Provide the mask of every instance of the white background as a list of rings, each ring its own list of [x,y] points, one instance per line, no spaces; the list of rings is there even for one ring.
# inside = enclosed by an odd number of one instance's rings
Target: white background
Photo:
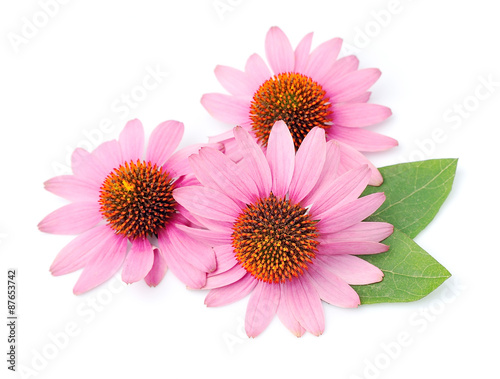
[[[5,2],[0,6],[1,44],[0,70],[1,154],[0,286],[2,315],[6,313],[6,270],[12,267],[18,269],[19,317],[18,367],[33,371],[11,377],[66,378],[209,377],[232,378],[279,377],[306,378],[394,378],[493,377],[497,372],[499,330],[497,290],[498,282],[498,164],[494,164],[500,135],[500,25],[495,1],[420,0],[380,1],[300,1],[222,0],[218,4],[233,4],[219,14],[213,0],[195,1],[89,1],[69,1],[44,19],[39,1]],[[399,139],[400,146],[389,152],[369,156],[379,166],[419,159],[459,157],[459,165],[452,193],[433,222],[416,240],[450,271],[454,277],[429,296],[415,303],[373,305],[347,310],[325,304],[326,331],[320,338],[308,334],[298,340],[277,319],[255,340],[246,339],[242,327],[247,300],[213,310],[203,306],[204,292],[188,291],[170,272],[157,288],[150,289],[144,282],[122,287],[117,279],[79,297],[71,293],[79,273],[53,278],[48,269],[55,255],[73,237],[43,234],[36,229],[39,220],[66,202],[43,190],[42,182],[59,173],[69,154],[78,144],[92,143],[92,138],[100,138],[99,124],[110,118],[114,129],[104,134],[106,140],[115,138],[127,120],[140,117],[148,133],[162,120],[175,119],[185,122],[186,130],[182,145],[206,141],[206,137],[229,128],[212,119],[198,102],[204,92],[224,92],[212,72],[217,63],[242,68],[251,52],[264,53],[264,35],[273,24],[282,27],[295,46],[306,32],[315,31],[314,45],[339,35],[354,49],[362,68],[377,67],[384,73],[374,87],[371,102],[391,106],[394,116],[372,129]],[[151,69],[169,73],[132,108],[118,112],[112,106],[140,85]],[[41,26],[16,48],[11,39],[23,36],[23,24],[34,19]],[[7,327],[0,327],[1,377],[6,373]],[[395,346],[401,333],[411,342],[402,347]],[[453,105],[465,106],[465,113],[458,117]],[[489,93],[481,82],[494,81]],[[392,358],[383,348],[390,345]],[[63,337],[70,330],[77,336]],[[427,140],[439,136],[438,143]],[[59,349],[50,338],[58,339]]]

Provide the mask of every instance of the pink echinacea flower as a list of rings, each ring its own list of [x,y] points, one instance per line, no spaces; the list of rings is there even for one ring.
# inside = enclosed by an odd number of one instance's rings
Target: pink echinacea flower
[[[57,276],[83,269],[73,291],[76,295],[88,291],[109,279],[123,266],[121,275],[124,282],[131,283],[144,279],[149,286],[157,286],[169,267],[179,279],[192,288],[202,288],[206,283],[206,273],[214,270],[216,266],[215,256],[210,246],[199,242],[179,229],[178,225],[192,225],[180,213],[180,207],[172,196],[173,190],[197,182],[192,175],[188,160],[188,156],[198,151],[200,146],[193,146],[174,152],[182,138],[184,125],[174,120],[162,123],[152,132],[144,155],[145,136],[143,127],[139,120],[128,121],[118,139],[102,143],[91,153],[77,147],[72,156],[72,166],[73,174],[54,177],[44,184],[47,190],[72,202],[46,216],[39,224],[39,229],[45,233],[79,235],[60,251],[50,268],[53,275]]]
[[[352,55],[337,59],[343,42],[338,37],[325,42],[310,52],[313,33],[306,35],[294,50],[285,34],[277,27],[272,27],[267,34],[265,45],[265,51],[270,68],[259,55],[253,53],[248,60],[244,71],[225,66],[217,66],[215,70],[216,77],[229,94],[210,93],[203,96],[201,102],[212,116],[226,123],[241,126],[252,133],[263,148],[267,146],[271,129],[276,121],[284,121],[290,130],[297,150],[304,138],[313,127],[324,128],[327,140],[336,140],[341,151],[339,170],[343,173],[362,164],[367,164],[372,172],[370,185],[380,185],[383,179],[378,171],[362,153],[382,151],[397,146],[397,141],[391,138],[363,128],[380,122],[391,116],[391,110],[384,106],[368,103],[370,96],[368,90],[377,80],[381,74],[380,70],[372,68],[358,70],[358,58]],[[211,142],[223,142],[228,155],[237,161],[240,157],[231,131],[211,138]]]
[[[392,225],[381,222],[361,222],[376,210],[386,199],[382,192],[358,198],[370,180],[371,172],[367,164],[338,175],[342,147],[335,141],[326,142],[324,129],[316,127],[309,132],[296,152],[291,133],[284,122],[280,121],[272,128],[265,153],[245,128],[235,127],[234,136],[242,157],[238,164],[216,149],[205,147],[189,158],[193,171],[201,185],[187,186],[173,190],[173,198],[189,212],[186,216],[204,227],[178,226],[188,234],[204,240],[214,247],[217,263],[216,270],[208,274],[204,289],[210,289],[205,301],[208,306],[221,306],[238,300],[250,294],[246,315],[245,325],[248,336],[255,337],[264,330],[276,314],[285,326],[299,337],[306,331],[320,336],[324,330],[324,316],[321,300],[342,307],[357,307],[360,303],[359,296],[349,284],[363,285],[381,281],[384,275],[381,270],[355,255],[373,254],[387,251],[389,246],[379,243],[393,232]]]

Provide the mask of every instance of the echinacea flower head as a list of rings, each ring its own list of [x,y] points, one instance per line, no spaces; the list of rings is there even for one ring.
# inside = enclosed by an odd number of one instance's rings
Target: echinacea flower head
[[[381,270],[355,255],[373,254],[387,251],[388,247],[380,242],[393,232],[392,225],[381,222],[362,222],[386,200],[382,192],[358,198],[370,180],[371,172],[367,164],[338,175],[341,150],[337,141],[326,141],[324,128],[315,127],[307,134],[296,152],[290,129],[280,120],[270,131],[266,152],[262,150],[253,137],[242,127],[235,127],[234,136],[243,158],[237,163],[222,153],[207,146],[190,157],[191,166],[200,184],[173,189],[173,197],[203,229],[195,226],[181,226],[183,231],[206,241],[214,247],[217,263],[216,270],[208,274],[205,289],[211,289],[204,302],[209,306],[220,306],[236,301],[250,294],[245,323],[247,334],[253,338],[263,331],[276,314],[293,333],[300,337],[306,330],[318,336],[324,329],[324,316],[321,300],[342,307],[357,307],[360,303],[359,296],[349,284],[369,284],[382,280],[383,274]]]
[[[79,148],[72,154],[72,166],[73,174],[54,177],[44,184],[47,190],[72,202],[49,214],[38,224],[41,231],[56,234],[79,234],[57,256],[50,269],[53,275],[61,275],[83,269],[74,289],[75,295],[85,292],[108,280],[123,266],[121,275],[124,282],[131,283],[144,279],[149,286],[157,286],[169,267],[184,283],[193,288],[204,287],[206,280],[206,273],[214,270],[216,266],[215,256],[210,246],[199,242],[177,227],[193,224],[180,214],[180,207],[172,196],[173,190],[197,182],[193,176],[187,158],[201,147],[196,145],[175,152],[183,134],[183,124],[176,121],[168,121],[160,124],[151,134],[147,147],[144,153],[145,136],[143,127],[139,120],[132,120],[125,126],[118,139],[102,143],[92,153]]]
[[[312,33],[306,35],[294,50],[285,34],[277,27],[272,27],[266,36],[265,50],[269,67],[259,55],[253,54],[248,60],[244,71],[225,66],[217,66],[215,73],[219,81],[229,94],[210,93],[202,96],[202,104],[215,118],[228,123],[241,126],[252,133],[264,149],[268,144],[271,129],[276,121],[285,121],[293,138],[295,148],[298,149],[306,135],[315,127],[324,129],[327,140],[336,140],[341,151],[339,171],[343,173],[361,164],[368,164],[372,172],[370,185],[380,185],[383,179],[378,171],[362,153],[386,150],[397,145],[397,141],[391,138],[363,128],[380,122],[392,115],[390,109],[384,106],[367,103],[370,97],[368,90],[377,80],[381,73],[378,69],[358,69],[359,60],[353,55],[337,59],[342,43],[341,39],[335,38],[321,44],[311,52]],[[228,153],[236,162],[240,157],[232,133],[228,132],[212,138],[211,141],[224,143]]]

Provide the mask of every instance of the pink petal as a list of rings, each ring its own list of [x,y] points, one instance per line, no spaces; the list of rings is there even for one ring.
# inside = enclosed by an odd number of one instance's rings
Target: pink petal
[[[275,284],[267,283],[259,281],[252,293],[247,308],[245,320],[245,326],[246,332],[249,337],[255,337],[258,335],[267,327],[274,317],[276,313],[280,300],[280,284]]]
[[[392,234],[394,229],[393,225],[383,222],[361,222],[341,231],[335,233],[324,235],[323,236],[325,243],[345,241],[373,241],[377,242],[383,240]]]
[[[144,149],[145,140],[144,133],[144,129],[142,123],[137,119],[135,119],[130,121],[126,124],[119,137],[119,141],[122,151],[123,162],[124,161],[128,162],[132,161],[136,162],[138,159],[142,160]]]
[[[277,27],[272,27],[268,32],[266,36],[265,48],[266,52],[266,56],[272,70],[276,74],[288,72],[292,72],[294,68],[294,52],[289,40],[282,30]]]
[[[209,307],[213,307],[226,305],[232,303],[245,297],[254,289],[258,282],[251,274],[248,273],[235,283],[223,287],[211,289],[205,299],[205,304]]]
[[[265,62],[258,54],[253,54],[248,58],[245,69],[245,73],[250,77],[253,82],[255,88],[253,92],[255,92],[263,83],[271,78],[272,74]]]
[[[363,165],[342,175],[336,179],[331,181],[318,188],[315,195],[313,205],[309,211],[320,219],[322,214],[339,205],[357,199],[365,189],[371,176],[371,172],[367,165]]]
[[[122,280],[128,284],[142,280],[150,271],[153,265],[154,259],[153,247],[152,247],[150,242],[145,238],[143,239],[139,238],[131,242],[132,246],[126,258],[125,259],[122,271]]]
[[[334,305],[345,308],[355,308],[361,303],[358,294],[347,283],[325,267],[320,261],[316,261],[316,264],[310,265],[306,275],[310,280],[322,300]]]
[[[181,122],[175,121],[167,121],[158,125],[154,130],[150,136],[146,153],[146,161],[149,161],[160,166],[164,164],[171,156],[178,146],[182,138],[184,130],[184,126]]]
[[[299,323],[292,313],[287,298],[285,294],[285,289],[286,283],[281,284],[281,295],[279,305],[277,311],[278,317],[283,324],[297,337],[301,337],[305,333],[305,329]]]
[[[45,189],[54,194],[74,202],[83,201],[93,201],[97,202],[99,197],[99,185],[95,184],[91,184],[87,181],[81,179],[73,175],[62,175],[50,179],[44,183]]]
[[[367,130],[356,128],[336,126],[329,131],[329,136],[334,139],[351,146],[358,151],[371,152],[375,152],[387,150],[398,145],[398,143],[395,139]]]
[[[321,335],[324,330],[324,315],[320,297],[314,286],[310,281],[309,278],[303,275],[285,283],[284,286],[285,289],[284,294],[287,303],[294,317],[300,324],[304,328],[311,333],[317,336]]]
[[[111,173],[114,169],[119,167],[124,162],[122,156],[121,148],[119,142],[114,140],[104,142],[97,147],[91,154],[94,157],[98,159],[101,163],[101,165],[107,173],[107,174]]]
[[[322,255],[326,255],[330,256],[337,255],[343,255],[347,254],[360,255],[375,254],[385,252],[389,250],[389,246],[378,242],[366,241],[339,241],[335,242],[329,242],[321,243],[318,249],[318,253]]]
[[[323,78],[322,82],[325,87],[323,88],[327,90],[327,95],[331,96],[333,91],[335,90],[335,83],[341,78],[349,73],[353,72],[357,70],[359,65],[359,61],[357,57],[352,55],[350,56],[343,57],[334,62],[327,75]],[[332,83],[332,85],[329,84]]]
[[[216,266],[216,261],[214,252],[210,246],[201,242],[199,242],[177,228],[172,226],[173,227],[168,228],[167,232],[173,249],[187,261],[196,268],[202,271],[211,272],[215,270]]]
[[[103,218],[99,210],[99,203],[95,202],[79,202],[77,203],[72,203],[64,206],[49,214],[38,224],[38,228],[43,232],[58,234],[78,234],[86,231],[96,225]]]
[[[207,111],[215,118],[223,122],[234,125],[238,125],[248,119],[250,108],[250,100],[229,95],[213,93],[203,95],[201,102]]]
[[[316,127],[310,131],[301,144],[297,152],[296,157],[295,168],[289,189],[289,197],[296,203],[300,202],[315,186],[322,172],[326,157],[326,142],[324,129]]]
[[[223,231],[203,229],[185,226],[186,225],[176,224],[176,227],[192,237],[205,242],[212,245],[227,244],[232,242],[231,234]]]
[[[50,268],[51,273],[55,276],[67,274],[75,271],[84,267],[93,250],[103,239],[112,237],[114,233],[110,233],[110,228],[106,225],[100,225],[81,234],[75,238],[61,250],[55,259]]]
[[[389,108],[380,105],[367,103],[346,103],[342,104],[332,104],[333,114],[333,122],[337,125],[352,127],[362,127],[372,125],[381,122],[389,117],[392,113]]]
[[[290,185],[294,171],[295,161],[295,151],[293,139],[287,126],[283,121],[279,121],[274,124],[269,137],[266,155],[272,175],[272,191],[275,196],[284,198]]]
[[[305,75],[310,76],[315,82],[321,83],[324,79],[328,77],[331,69],[336,60],[342,45],[342,39],[338,38],[334,38],[321,44],[311,53],[308,64],[305,71]]]
[[[236,259],[233,247],[229,244],[225,245],[221,245],[213,247],[216,257],[217,266],[216,270],[210,273],[210,276],[214,276],[222,273],[227,271],[233,267],[238,264],[238,260]]]
[[[333,140],[329,140],[326,145],[326,154],[325,163],[323,169],[317,182],[314,188],[310,192],[302,201],[304,205],[309,205],[315,202],[318,196],[317,196],[322,187],[329,187],[332,181],[338,177],[338,170],[340,162],[340,148],[337,142]]]
[[[348,171],[361,165],[367,164],[370,168],[372,173],[369,183],[369,185],[376,186],[382,185],[383,179],[380,173],[376,167],[361,153],[352,147],[342,142],[337,141],[340,147],[341,151],[341,157],[339,169],[339,174],[342,174]]]
[[[236,127],[234,130],[234,136],[239,145],[243,155],[243,160],[241,163],[246,170],[257,185],[261,197],[268,197],[271,190],[272,182],[271,171],[266,158],[262,150],[246,130],[241,127]]]
[[[72,171],[80,180],[87,181],[91,184],[100,186],[106,177],[109,173],[109,169],[108,171],[97,158],[81,148],[77,148],[73,153],[71,158],[72,164]]]
[[[214,189],[223,193],[235,200],[239,200],[245,203],[251,203],[255,200],[258,193],[257,186],[248,173],[222,153],[212,148],[202,148],[198,156],[194,155],[190,157],[190,162],[194,172],[200,182],[205,186]]]
[[[206,273],[196,268],[185,260],[173,246],[168,234],[165,229],[158,234],[158,242],[161,253],[164,257],[167,265],[177,278],[187,285],[189,287],[198,289],[204,286],[206,282]]]
[[[159,249],[155,248],[153,249],[154,259],[152,268],[149,272],[144,279],[148,286],[152,287],[156,287],[161,281],[165,275],[167,271],[167,264],[165,258]]]
[[[229,222],[233,222],[238,216],[241,210],[231,198],[219,192],[209,188],[197,186],[186,187],[178,188],[173,191],[173,196],[176,201],[189,211],[197,215],[211,219]]]
[[[239,265],[235,265],[230,269],[226,271],[216,275],[208,275],[207,278],[206,283],[203,289],[211,289],[226,286],[236,282],[242,278],[247,272],[246,270]]]
[[[218,65],[215,70],[215,74],[218,80],[222,85],[230,94],[235,95],[252,96],[255,91],[255,86],[253,82],[248,75],[241,71],[231,67],[226,66]]]
[[[309,33],[302,39],[295,50],[294,55],[295,61],[294,72],[303,72],[307,65],[309,58],[309,54],[313,37],[313,33]]]
[[[196,144],[190,145],[177,151],[165,162],[164,166],[166,170],[170,173],[171,177],[177,177],[188,174],[192,173],[192,169],[190,166],[188,158],[190,155],[198,153],[201,148],[208,146],[219,150],[223,149],[223,145],[219,143],[215,144]]]
[[[92,255],[88,261],[73,290],[75,295],[81,294],[103,283],[112,277],[118,271],[124,260],[127,249],[127,239],[122,236],[114,234],[112,230],[108,229],[109,235],[97,246],[93,250]]]
[[[352,98],[347,102],[351,103],[365,103],[369,101],[371,94],[372,93],[368,91],[356,97]]]
[[[337,81],[328,84],[328,94],[332,103],[344,102],[348,101],[352,98],[360,95],[366,91],[377,81],[381,74],[380,70],[376,69],[364,69],[349,73],[343,76]]]
[[[364,285],[379,282],[383,279],[384,275],[380,269],[364,260],[355,256],[349,255],[338,255],[334,256],[322,257],[319,258],[324,266],[326,268],[341,279],[349,284],[356,285]]]
[[[322,218],[317,225],[321,232],[332,233],[345,229],[365,219],[377,210],[385,200],[385,194],[380,192],[381,193],[375,193],[362,197],[351,202],[326,212],[321,215]]]

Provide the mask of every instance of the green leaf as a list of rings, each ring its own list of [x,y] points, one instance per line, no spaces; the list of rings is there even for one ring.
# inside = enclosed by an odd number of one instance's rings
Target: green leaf
[[[390,246],[389,252],[371,255],[365,255],[359,257],[378,267],[384,272],[384,278],[381,282],[369,285],[352,286],[359,295],[362,304],[366,304],[390,302],[406,302],[418,300],[430,293],[452,275],[445,268],[404,233],[396,229],[394,233],[383,242]]]
[[[391,223],[398,229],[413,238],[430,223],[447,197],[452,187],[457,165],[457,159],[436,159],[417,162],[399,164],[385,167],[379,169],[384,179],[384,183],[378,187],[367,187],[362,196],[377,192],[384,192],[386,196],[386,202],[366,221],[385,221]]]

